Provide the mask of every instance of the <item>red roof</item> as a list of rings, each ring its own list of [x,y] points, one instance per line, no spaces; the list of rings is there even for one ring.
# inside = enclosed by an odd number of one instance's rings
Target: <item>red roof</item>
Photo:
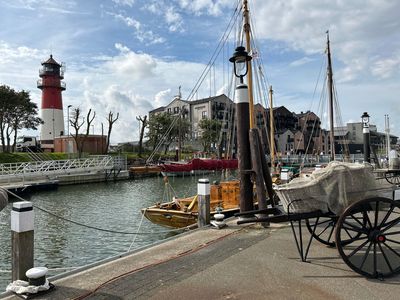
[[[54,60],[52,55],[49,56],[51,57],[47,60],[41,63],[43,64],[41,65],[46,64],[52,64],[56,65],[61,66],[59,63]]]

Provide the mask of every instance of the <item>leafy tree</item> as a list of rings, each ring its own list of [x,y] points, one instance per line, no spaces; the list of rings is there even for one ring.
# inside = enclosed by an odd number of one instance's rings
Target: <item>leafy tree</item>
[[[201,136],[201,140],[203,148],[203,151],[208,152],[212,151],[211,150],[212,144],[216,144],[218,141],[219,135],[221,128],[221,124],[219,121],[215,120],[208,119],[206,118],[207,119],[202,119],[199,123],[199,127],[202,131]]]
[[[165,155],[171,143],[175,141],[185,141],[186,137],[190,130],[190,125],[189,121],[185,118],[181,117],[178,118],[167,113],[163,113],[152,116],[149,120],[148,123],[148,131],[146,136],[148,139],[148,144],[152,146],[153,152],[161,141],[164,148]]]
[[[148,122],[148,130],[146,136],[148,139],[148,144],[152,147],[154,151],[164,136],[166,148],[171,144],[172,140],[171,130],[170,129],[173,121],[173,117],[167,113],[162,113],[151,116]]]
[[[43,123],[41,119],[37,117],[38,111],[37,105],[31,101],[29,92],[23,90],[18,92],[6,85],[0,85],[0,137],[3,152],[15,151],[15,147],[17,135],[20,129],[36,129],[39,124]],[[13,140],[13,145],[11,145],[11,140]]]

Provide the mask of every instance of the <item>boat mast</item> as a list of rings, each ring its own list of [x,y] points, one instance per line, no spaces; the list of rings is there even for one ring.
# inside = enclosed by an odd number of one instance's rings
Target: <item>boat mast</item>
[[[254,128],[254,109],[253,102],[254,104],[253,97],[252,70],[252,66],[251,61],[247,61],[247,68],[248,72],[247,76],[248,80],[248,85],[249,107],[249,113],[250,125],[250,129]],[[248,2],[247,0],[243,0],[243,4],[244,30],[246,38],[246,49],[247,53],[251,53],[250,33],[249,12],[248,6]]]
[[[269,91],[270,108],[269,112],[270,126],[270,149],[271,165],[271,169],[274,170],[275,170],[275,153],[274,134],[274,125],[273,106],[273,90],[271,85]]]
[[[335,160],[335,152],[334,131],[334,121],[333,100],[333,76],[331,59],[330,44],[329,35],[329,31],[327,31],[327,55],[328,61],[327,72],[328,80],[329,102],[329,106],[330,128],[330,160],[333,161]]]

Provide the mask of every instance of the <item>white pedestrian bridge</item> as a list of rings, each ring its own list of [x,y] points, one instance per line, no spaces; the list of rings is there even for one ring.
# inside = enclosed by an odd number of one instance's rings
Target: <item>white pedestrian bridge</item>
[[[127,171],[127,161],[125,156],[115,156],[103,155],[101,156],[91,156],[87,158],[63,160],[55,160],[39,161],[15,163],[8,163],[0,164],[0,185],[7,185],[34,181],[55,180],[61,176],[86,174],[91,173],[103,173],[106,175],[112,172]]]

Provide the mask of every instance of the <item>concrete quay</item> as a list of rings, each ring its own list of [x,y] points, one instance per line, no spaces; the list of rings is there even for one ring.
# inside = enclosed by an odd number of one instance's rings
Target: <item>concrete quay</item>
[[[212,299],[395,299],[400,293],[400,275],[383,281],[367,279],[350,270],[340,257],[336,249],[327,247],[314,240],[311,246],[308,263],[301,262],[297,252],[290,227],[286,225],[273,226],[266,229],[258,225],[239,226],[231,220],[226,228],[219,230],[208,227],[190,232],[97,266],[56,279],[50,279],[57,289],[34,299]],[[16,296],[6,296],[5,299],[20,299]]]

